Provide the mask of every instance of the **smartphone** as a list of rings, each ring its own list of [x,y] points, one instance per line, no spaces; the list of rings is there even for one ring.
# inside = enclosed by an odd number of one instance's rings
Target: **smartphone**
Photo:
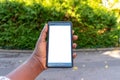
[[[47,67],[62,68],[62,67],[69,68],[73,66],[73,62],[72,53],[73,53],[72,48],[72,22],[67,21],[69,22],[59,21],[56,21],[52,22],[48,22],[48,43],[47,48],[48,46],[47,50],[48,48],[47,53],[47,62],[46,60]]]

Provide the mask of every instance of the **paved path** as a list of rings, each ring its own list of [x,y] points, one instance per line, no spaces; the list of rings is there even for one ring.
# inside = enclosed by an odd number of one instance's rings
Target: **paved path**
[[[76,59],[74,59],[74,67],[72,68],[63,68],[59,69],[51,68],[53,69],[48,69],[41,74],[35,79],[38,80],[120,80],[120,50],[114,50],[110,51],[105,50],[107,51],[98,51],[82,52],[78,52],[77,51],[78,55]],[[15,68],[24,62],[30,55],[31,54],[17,53],[12,54],[7,53],[7,54],[0,53],[0,75],[4,75],[8,73]]]

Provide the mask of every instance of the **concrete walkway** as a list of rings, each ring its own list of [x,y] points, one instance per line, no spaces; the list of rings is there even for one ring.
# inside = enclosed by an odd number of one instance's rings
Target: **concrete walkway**
[[[61,68],[57,69],[53,68],[50,68],[46,70],[35,79],[38,80],[120,80],[120,50],[118,49],[106,49],[104,50],[86,50],[78,51],[76,50],[78,55],[76,59],[74,59],[74,67],[72,68]],[[16,52],[7,52],[1,51],[0,54],[0,75],[4,75],[8,73],[24,62],[30,55],[31,51],[29,52],[24,53]]]

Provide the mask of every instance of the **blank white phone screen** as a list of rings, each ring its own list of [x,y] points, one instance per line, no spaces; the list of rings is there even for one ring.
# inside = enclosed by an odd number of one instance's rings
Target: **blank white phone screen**
[[[72,61],[71,54],[72,54],[71,49],[71,25],[50,25],[49,28],[49,41],[48,45],[49,43],[48,48],[48,65],[51,66],[70,66],[72,65]]]

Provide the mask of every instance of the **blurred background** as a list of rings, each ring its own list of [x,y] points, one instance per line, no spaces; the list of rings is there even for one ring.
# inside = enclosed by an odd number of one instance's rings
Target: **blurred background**
[[[75,34],[79,35],[79,39],[75,42],[78,44],[77,49],[84,48],[103,48],[120,47],[120,0],[0,0],[0,49],[8,49],[33,50],[36,42],[39,36],[41,30],[48,21],[72,21],[73,25],[73,29],[75,30]]]

